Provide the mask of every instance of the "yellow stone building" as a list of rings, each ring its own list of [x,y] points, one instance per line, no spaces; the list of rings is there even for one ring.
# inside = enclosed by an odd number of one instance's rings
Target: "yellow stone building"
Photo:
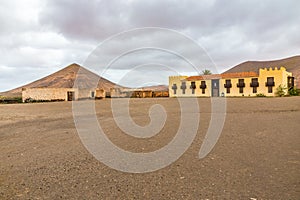
[[[238,96],[255,96],[258,94],[263,94],[267,96],[275,96],[276,90],[280,85],[289,89],[294,87],[294,77],[292,77],[292,73],[286,71],[285,67],[280,67],[280,69],[274,68],[276,69],[269,68],[259,69],[259,73],[253,72],[246,72],[230,73],[218,74],[195,76],[169,76],[169,97],[199,97]]]

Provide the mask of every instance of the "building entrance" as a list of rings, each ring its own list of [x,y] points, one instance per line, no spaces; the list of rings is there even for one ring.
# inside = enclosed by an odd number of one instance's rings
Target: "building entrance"
[[[212,82],[212,97],[218,97],[219,95],[219,79],[213,79]]]

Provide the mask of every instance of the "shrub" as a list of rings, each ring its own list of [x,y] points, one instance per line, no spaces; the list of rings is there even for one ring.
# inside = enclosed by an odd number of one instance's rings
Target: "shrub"
[[[63,99],[57,99],[45,100],[39,99],[27,98],[26,100],[25,98],[25,103],[34,103],[49,102],[55,102],[66,101]]]
[[[0,103],[6,104],[21,103],[22,103],[22,97],[10,97],[0,96]]]
[[[280,84],[276,89],[275,95],[281,97],[285,95],[286,94],[287,94],[286,90],[287,92],[287,88]]]
[[[258,97],[266,97],[266,95],[262,93],[260,93],[255,95]]]
[[[295,88],[291,88],[288,92],[290,96],[298,96],[299,94],[298,90],[294,87]]]

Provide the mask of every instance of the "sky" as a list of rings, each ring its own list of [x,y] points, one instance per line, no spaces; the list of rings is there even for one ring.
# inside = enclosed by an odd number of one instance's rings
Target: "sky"
[[[250,60],[271,60],[300,55],[300,2],[296,0],[246,0],[242,1],[234,0],[227,1],[219,0],[196,0],[192,1],[180,0],[125,0],[121,1],[111,0],[17,0],[0,0],[0,91],[5,91],[28,83],[57,71],[72,63],[77,63],[117,83],[132,87],[159,84],[167,84],[167,76],[172,75],[185,74],[189,75],[196,74],[207,68],[215,73],[220,73],[242,62]]]

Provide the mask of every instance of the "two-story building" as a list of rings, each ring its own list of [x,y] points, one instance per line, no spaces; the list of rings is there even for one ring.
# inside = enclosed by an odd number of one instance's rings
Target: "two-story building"
[[[289,88],[289,89],[294,87],[294,77],[292,77],[292,73],[286,71],[285,67],[280,67],[280,69],[274,68],[276,69],[269,68],[259,69],[259,73],[253,72],[223,73],[225,74],[200,75],[198,76],[173,76],[169,77],[169,97],[197,97],[240,96],[255,96],[258,94],[263,94],[267,96],[275,96],[276,89],[281,85],[281,86]]]

